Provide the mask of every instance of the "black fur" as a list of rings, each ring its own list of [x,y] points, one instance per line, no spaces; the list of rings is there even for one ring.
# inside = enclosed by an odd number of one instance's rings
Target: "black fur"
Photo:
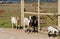
[[[29,22],[32,24],[33,28],[33,32],[38,32],[38,21],[36,16],[32,16],[31,18],[32,22]]]
[[[53,38],[57,36],[56,34],[56,30],[54,33],[55,34],[50,34],[50,31],[48,34],[49,37],[53,37]]]

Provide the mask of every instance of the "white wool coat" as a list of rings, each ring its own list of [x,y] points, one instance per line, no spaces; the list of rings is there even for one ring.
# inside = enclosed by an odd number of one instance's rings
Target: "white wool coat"
[[[15,17],[11,17],[11,22],[15,24],[16,22],[17,24],[17,21]]]

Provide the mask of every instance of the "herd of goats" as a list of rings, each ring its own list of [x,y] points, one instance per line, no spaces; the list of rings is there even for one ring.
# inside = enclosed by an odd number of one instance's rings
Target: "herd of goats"
[[[37,32],[38,34],[38,18],[37,17],[33,15],[34,16],[29,16],[29,18],[26,18],[26,17],[23,19],[24,25],[23,27],[24,31],[29,33],[32,32]],[[47,27],[48,33],[49,38],[51,36],[55,37],[60,34],[60,30],[59,30],[52,26],[49,26]],[[18,30],[18,28],[17,27],[21,25],[19,25],[20,21],[20,17],[16,16],[18,17],[12,16],[11,19],[12,28],[14,28],[15,25]],[[4,12],[6,11],[3,9],[1,10],[0,11],[0,17],[3,13]]]
[[[23,28],[25,32],[30,32],[28,33],[33,32],[37,32],[38,34],[38,18],[37,17],[33,15],[34,16],[29,16],[29,18],[26,18],[26,16],[23,20],[24,24]],[[55,37],[60,34],[60,30],[57,29],[52,26],[48,26],[47,28],[48,32],[48,36],[51,37],[51,36]],[[19,17],[15,17],[13,16],[11,17],[12,29],[15,23],[16,27],[20,26],[19,25],[20,20]]]

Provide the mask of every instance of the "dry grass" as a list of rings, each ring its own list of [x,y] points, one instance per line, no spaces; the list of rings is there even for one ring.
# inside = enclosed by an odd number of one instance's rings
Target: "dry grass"
[[[40,12],[43,13],[57,13],[58,11],[58,2],[43,2],[41,3],[40,4]],[[34,3],[25,3],[25,6],[24,6],[26,10],[26,12],[34,12],[39,9],[37,8],[38,6],[37,2]]]
[[[21,17],[21,7],[18,3],[18,5],[0,5],[0,9],[4,9],[5,11],[2,16],[0,16],[0,26],[3,27],[11,27],[11,25],[10,20],[11,16],[17,16]],[[51,1],[50,3],[48,2],[46,3],[42,3],[40,7],[42,8],[41,11],[45,13],[45,12],[52,13],[57,13],[58,10],[57,9],[58,5],[57,7],[57,2],[52,3]],[[35,12],[36,9],[37,11],[37,1],[35,4],[31,3],[25,3],[24,7],[25,7],[27,12]],[[50,23],[52,25],[57,26],[56,22],[57,24],[57,21],[53,21],[48,17],[46,15],[45,19],[46,17],[45,21],[46,19],[47,24],[45,24],[42,25],[45,26],[43,25],[48,26],[47,23],[48,25]],[[25,14],[25,17],[29,17],[29,14]],[[6,23],[4,22],[8,22],[8,24],[1,25],[1,24]],[[58,17],[55,18],[55,16],[52,16],[54,20],[54,17],[56,20],[57,18]],[[32,15],[31,13],[30,15]],[[51,6],[52,6],[52,7],[51,8]],[[37,15],[36,14],[36,16],[37,16]],[[40,14],[40,16],[41,16],[41,15]],[[7,20],[8,20],[9,21],[7,21]],[[49,22],[49,20],[50,20],[50,21]]]

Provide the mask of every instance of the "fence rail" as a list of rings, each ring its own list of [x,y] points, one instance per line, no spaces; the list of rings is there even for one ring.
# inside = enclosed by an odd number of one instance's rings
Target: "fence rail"
[[[5,5],[22,5],[20,4],[0,4],[0,5],[4,6]]]
[[[29,12],[24,12],[24,14],[34,14],[38,15],[36,14],[45,15],[54,15],[54,13],[41,13]]]

